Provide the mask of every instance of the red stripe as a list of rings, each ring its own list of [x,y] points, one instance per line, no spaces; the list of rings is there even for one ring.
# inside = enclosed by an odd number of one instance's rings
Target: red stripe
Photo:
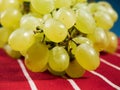
[[[74,79],[76,83],[80,86],[81,90],[116,90],[114,88],[109,85],[104,81],[100,78],[94,75],[89,72],[86,72],[84,76],[85,77],[83,77],[79,79]]]
[[[116,65],[120,67],[120,57],[116,56],[117,55],[107,54],[103,54],[105,55],[101,55],[100,57],[111,63]]]
[[[20,67],[19,66],[16,60],[13,60],[13,58],[11,58],[8,56],[6,54],[3,50],[0,50],[0,90],[21,90],[19,89],[24,90],[22,89],[27,90],[31,89],[30,88],[28,82],[27,83],[26,79],[23,74]]]
[[[38,89],[39,90],[57,90],[55,89],[60,90],[73,90],[73,88],[69,82],[67,80],[60,77],[54,76],[47,72],[41,73],[33,73],[29,71],[29,74],[34,81]]]
[[[120,86],[120,79],[118,78],[120,78],[119,74],[120,76],[120,71],[113,68],[101,62],[101,66],[100,64],[99,69],[96,70],[97,72],[101,74],[107,78],[112,82],[117,85]]]
[[[20,67],[17,61],[12,58],[11,58],[7,55],[6,54],[1,48],[0,51],[0,90],[31,90],[30,86]],[[60,77],[54,76],[47,72],[41,73],[35,73],[28,71],[28,72],[30,76],[34,82],[38,89],[39,90],[74,90],[73,86],[70,83],[67,79],[64,79]],[[95,75],[90,72],[87,71],[83,77],[78,79],[73,79],[78,86],[79,86],[81,90],[115,90],[115,89],[102,79],[99,77]],[[113,83],[119,86],[120,86],[120,78],[119,80],[120,75],[120,71],[108,65],[103,62],[102,61],[99,67],[96,71],[96,72],[101,74],[111,81]],[[104,54],[102,52],[100,57],[104,59],[108,62],[117,66],[120,67],[120,57],[119,57],[115,55],[109,54]],[[116,52],[120,54],[120,47]],[[120,39],[118,39],[119,43],[119,47],[120,45]]]

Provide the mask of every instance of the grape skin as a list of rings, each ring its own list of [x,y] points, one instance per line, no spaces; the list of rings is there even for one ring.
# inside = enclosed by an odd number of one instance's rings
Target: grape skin
[[[62,42],[67,36],[67,32],[68,34],[67,30],[68,31],[64,25],[65,24],[63,24],[59,21],[51,18],[47,20],[46,21],[43,27],[44,33],[48,39],[49,39],[54,42],[59,43],[57,42]]]
[[[69,56],[65,49],[62,47],[57,46],[55,47],[50,51],[49,64],[50,68],[55,71],[60,72],[64,71],[66,68],[67,70],[67,68],[69,64]]]
[[[106,51],[109,53],[113,53],[117,50],[118,44],[118,39],[115,33],[110,31],[108,33],[107,31],[108,41],[109,42],[108,45],[105,50]]]
[[[11,33],[10,38],[9,36],[8,42],[11,47],[12,48],[17,51],[22,51],[26,50],[34,43],[35,39],[33,35],[34,35],[33,31],[31,30],[26,30],[26,31],[22,28],[20,28]]]
[[[87,34],[92,33],[93,33],[96,27],[96,24],[94,19],[91,14],[83,9],[80,9],[76,11],[76,16],[77,14],[76,18],[76,22],[75,26],[79,31]]]
[[[84,44],[79,45],[76,50],[75,55],[75,57],[78,62],[84,69],[89,70],[93,70],[97,69],[100,64],[100,61],[98,53],[93,49],[94,48],[87,44],[82,43]]]
[[[11,32],[10,30],[3,27],[0,27],[0,48],[4,47],[5,44],[7,44],[8,39]]]
[[[72,78],[78,78],[83,76],[85,72],[85,69],[84,68],[79,65],[81,64],[77,64],[79,63],[75,60],[72,60],[69,65],[69,67],[65,70],[67,71],[65,71],[68,76]]]
[[[41,43],[37,42],[33,44],[27,51],[27,53],[25,57],[25,64],[27,68],[33,72],[43,72],[43,71],[45,68],[48,62],[49,55],[49,51],[47,46]]]
[[[60,21],[65,25],[67,29],[71,28],[75,23],[76,22],[76,18],[75,14],[71,9],[65,8],[61,8],[57,11],[56,12],[54,15],[54,18]]]
[[[51,12],[54,8],[54,0],[31,0],[31,3],[34,9],[38,12],[42,14],[46,14]]]
[[[1,25],[2,23],[3,27],[10,29],[15,29],[19,27],[20,20],[22,16],[22,13],[17,9],[12,8],[8,8],[2,12],[0,16],[1,20]]]

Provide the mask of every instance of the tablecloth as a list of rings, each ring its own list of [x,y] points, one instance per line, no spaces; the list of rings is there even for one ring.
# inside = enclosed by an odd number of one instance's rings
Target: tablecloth
[[[48,72],[47,71],[42,73],[34,73],[28,70],[27,69],[24,64],[23,60],[18,59],[18,60],[12,58],[7,55],[3,49],[0,49],[0,90],[120,90],[120,39],[118,39],[119,43],[119,45],[117,51],[113,54],[103,53],[100,55],[100,59],[101,63],[97,70],[93,71],[86,71],[86,72],[83,77],[77,79],[73,79],[69,78],[67,79],[52,75]]]

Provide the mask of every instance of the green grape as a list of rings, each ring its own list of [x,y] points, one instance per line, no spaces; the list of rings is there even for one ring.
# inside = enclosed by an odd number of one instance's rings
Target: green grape
[[[113,23],[114,25],[112,18],[108,15],[110,14],[100,11],[98,11],[94,13],[94,18],[96,22],[96,25],[99,27],[103,28],[105,30],[109,30],[113,27]]]
[[[105,50],[106,51],[109,53],[113,53],[117,50],[118,44],[118,40],[117,36],[114,32],[108,31],[107,34],[109,43],[108,44],[108,45]]]
[[[1,22],[2,26],[6,28],[15,29],[19,27],[19,23],[22,16],[21,12],[19,10],[11,8],[9,8],[5,10],[1,13],[1,17],[0,18],[1,18]]]
[[[49,63],[50,68],[55,71],[60,72],[61,72],[67,69],[67,68],[69,64],[69,56],[67,52],[64,48],[59,46],[55,46],[50,52]]]
[[[65,71],[62,71],[60,72],[52,70],[49,66],[48,69],[48,71],[52,74],[57,76],[61,76],[65,75]]]
[[[21,19],[20,23],[20,27],[23,28],[30,30],[36,30],[36,27],[41,25],[42,23],[42,19],[40,19],[30,15],[24,15]]]
[[[52,16],[49,12],[49,14],[45,14],[43,17],[44,22],[45,21],[53,17]]]
[[[93,3],[88,4],[88,8],[91,13],[93,14],[98,11],[105,11],[106,13],[106,8],[102,6],[95,2],[91,2]]]
[[[56,12],[54,15],[54,18],[60,21],[65,25],[67,29],[71,28],[75,23],[76,22],[76,18],[74,13],[71,9],[65,8],[61,8],[57,11]]]
[[[84,69],[89,70],[93,70],[97,69],[100,64],[99,54],[97,53],[93,47],[85,43],[80,44],[77,48],[75,53],[75,57],[77,61]]]
[[[55,6],[55,8],[68,7],[70,7],[72,5],[72,1],[70,0],[54,0]]]
[[[83,76],[85,72],[85,69],[82,67],[80,65],[76,60],[72,60],[69,65],[69,67],[65,70],[67,71],[65,71],[68,76],[72,78],[78,78]]]
[[[33,16],[38,18],[42,18],[43,15],[35,9],[34,9],[32,5],[30,3],[30,14],[33,15]]]
[[[108,2],[102,1],[101,1],[97,3],[106,8],[106,11],[111,17],[114,22],[117,21],[118,17],[118,14],[117,13]]]
[[[71,6],[74,6],[76,4],[76,0],[71,0]]]
[[[31,3],[34,9],[38,12],[42,14],[46,14],[51,12],[54,8],[54,0],[31,0]]]
[[[79,3],[87,2],[87,0],[76,0],[77,3],[81,2]]]
[[[68,32],[66,31],[68,31],[64,25],[65,24],[63,24],[59,21],[51,18],[47,20],[46,20],[43,27],[44,33],[48,39],[54,42],[58,42],[56,43],[61,42],[67,37]]]
[[[4,0],[0,0],[0,13],[3,11],[3,7],[2,9],[4,2]]]
[[[91,45],[89,46],[93,46],[93,42],[88,38],[86,37],[78,36],[72,39],[78,44],[80,44],[85,43]]]
[[[72,39],[73,41],[71,41],[69,42],[69,47],[72,48],[72,54],[75,54],[76,48],[77,47],[76,42],[77,44],[82,44],[83,43],[89,44],[90,46],[93,46],[93,42],[89,39],[85,37],[82,37],[82,36],[78,36]],[[75,41],[73,42],[73,41]],[[75,43],[74,43],[75,42]]]
[[[93,33],[96,27],[96,24],[94,19],[91,14],[87,11],[84,10],[84,9],[80,9],[76,11],[76,16],[77,14],[76,19],[77,17],[75,26],[80,32],[87,33],[85,34]]]
[[[108,38],[106,33],[105,30],[99,27],[97,28],[96,29],[93,34],[91,34],[87,35],[88,38],[93,41],[95,49],[98,51],[101,51],[105,49],[108,45]]]
[[[107,8],[107,11],[108,13],[111,17],[114,23],[115,22],[118,20],[118,15],[116,11],[112,8]]]
[[[0,12],[2,12],[7,9],[10,8],[20,9],[20,4],[19,0],[0,0]]]
[[[86,11],[89,11],[87,4],[88,3],[78,3],[74,5],[72,9],[75,10],[82,9]]]
[[[34,72],[43,72],[45,69],[48,62],[49,55],[49,51],[47,46],[42,43],[36,42],[27,50],[27,55],[25,57],[25,64],[28,69]]]
[[[8,44],[7,44],[3,47],[5,51],[10,57],[15,58],[17,59],[21,57],[21,55],[19,51],[16,51],[11,48]]]
[[[11,31],[3,27],[0,27],[0,48],[1,48],[7,43],[9,36],[11,32]]]
[[[34,35],[33,31],[31,30],[27,30],[25,31],[24,29],[20,28],[11,33],[10,38],[9,36],[8,42],[12,49],[18,51],[22,51],[26,50],[33,44],[34,40],[35,40],[33,35]]]
[[[98,11],[101,11],[108,14],[112,19],[114,23],[118,18],[118,15],[114,9],[108,4],[107,6],[105,2],[105,5],[104,2],[101,1],[101,4],[100,2],[96,3],[90,3],[88,6],[91,13],[93,14]]]
[[[106,7],[112,7],[108,2],[104,1],[99,1],[98,4],[99,4]]]

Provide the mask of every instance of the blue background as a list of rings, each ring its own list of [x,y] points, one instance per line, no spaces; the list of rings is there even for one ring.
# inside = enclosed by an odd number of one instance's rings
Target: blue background
[[[111,30],[112,31],[116,33],[118,37],[119,36],[120,38],[120,0],[95,0],[98,1],[105,1],[109,2],[116,11],[118,14],[118,19],[115,23]]]

